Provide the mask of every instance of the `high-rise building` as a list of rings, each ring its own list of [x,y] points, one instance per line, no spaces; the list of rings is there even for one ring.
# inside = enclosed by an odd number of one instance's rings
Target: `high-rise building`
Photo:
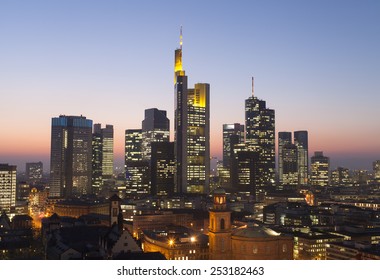
[[[151,144],[154,142],[169,142],[170,132],[170,124],[166,111],[157,109],[155,108],[145,110],[145,118],[142,122],[142,156],[144,160],[150,160],[151,156]]]
[[[256,182],[257,188],[264,192],[266,187],[273,186],[275,181],[275,111],[266,107],[266,102],[257,98],[254,94],[253,79],[252,80],[252,96],[245,100],[245,109],[246,143],[248,151],[254,151],[258,153],[257,178]]]
[[[348,187],[352,186],[352,180],[349,169],[347,168],[342,167],[338,167],[337,169],[331,171],[331,185],[334,186],[344,187]]]
[[[324,156],[322,151],[317,151],[311,158],[311,169],[310,184],[313,186],[318,186],[322,187],[330,185],[329,184],[329,158],[325,156]]]
[[[180,48],[175,50],[175,64],[174,68],[175,76],[175,143],[176,175],[176,191],[182,193],[208,193],[209,189],[210,167],[210,159],[209,104],[209,96],[210,88],[209,84],[201,83],[195,84],[194,89],[188,88],[187,81],[187,77],[182,67],[182,30],[181,32]]]
[[[232,149],[231,145],[244,143],[244,125],[242,124],[237,123],[233,124],[223,124],[223,166],[225,167],[229,167],[231,163],[231,149]]]
[[[279,183],[282,184],[283,182],[283,156],[282,149],[284,145],[293,143],[292,142],[292,137],[291,132],[279,132],[278,135],[278,175]]]
[[[297,186],[298,184],[298,180],[299,174],[298,169],[297,150],[297,146],[294,144],[288,143],[282,146],[282,163],[283,161],[282,184],[284,185],[293,186]]]
[[[40,181],[42,181],[41,180],[43,176],[43,163],[41,162],[33,162],[29,163],[26,163],[26,172],[27,182],[30,183],[34,184]]]
[[[142,129],[129,129],[125,131],[125,174],[127,182],[126,190],[126,194],[129,195],[139,196],[146,195],[150,194],[150,180],[149,161],[143,160],[142,151]]]
[[[0,164],[0,212],[4,211],[7,213],[11,212],[11,210],[15,207],[16,203],[16,175],[17,167],[12,165],[6,164]]]
[[[295,131],[294,134],[294,144],[296,145],[297,149],[297,159],[298,179],[298,183],[300,186],[304,186],[308,185],[308,181],[309,169],[308,164],[309,166],[308,157],[308,132],[306,131]]]
[[[101,128],[101,124],[94,124],[94,129],[92,139],[92,183],[93,191],[96,195],[100,193],[105,181],[111,179],[113,175],[114,153],[113,154],[114,138],[114,133],[112,125],[108,125],[107,124],[105,128]]]
[[[125,168],[127,167],[127,163],[135,161],[139,161],[142,160],[142,130],[140,129],[127,129],[129,130],[125,130]]]
[[[172,195],[174,192],[175,165],[174,150],[174,142],[153,142],[151,145],[151,162],[150,166],[151,170],[151,195]]]
[[[376,183],[380,183],[380,160],[377,160],[373,162],[373,168],[374,176],[374,180]]]
[[[252,196],[254,200],[260,200],[264,197],[259,198],[262,194],[261,190],[257,186],[256,179],[257,181],[257,175],[258,153],[253,151],[242,150],[238,151],[234,150],[233,157],[231,168],[231,175],[233,191],[238,192],[249,192]]]
[[[83,116],[66,116],[62,115],[57,118],[52,118],[51,145],[50,178],[50,197],[69,197],[75,195],[87,194],[91,193],[92,161],[92,121]]]

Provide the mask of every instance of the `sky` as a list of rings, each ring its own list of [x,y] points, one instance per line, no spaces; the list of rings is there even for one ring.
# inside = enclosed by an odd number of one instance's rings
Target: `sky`
[[[167,111],[173,133],[174,101],[173,68],[175,49],[179,47],[179,29],[183,25],[183,65],[189,80],[190,87],[199,82],[210,83],[211,141],[211,155],[222,159],[222,125],[226,123],[244,123],[244,102],[251,94],[251,77],[255,76],[255,96],[266,101],[268,107],[275,110],[276,132],[303,130],[309,131],[309,155],[322,150],[330,159],[332,168],[339,166],[351,168],[372,169],[372,162],[380,158],[380,120],[378,107],[380,103],[380,1],[321,0],[317,1],[264,1],[260,0],[240,1],[184,1],[68,0],[62,1],[54,0],[14,1],[0,0],[0,162],[18,165],[19,170],[25,169],[25,162],[43,161],[45,171],[49,170],[51,118],[61,115],[83,115],[97,123],[114,125],[116,165],[122,165],[125,129],[140,128],[145,109],[154,108]]]

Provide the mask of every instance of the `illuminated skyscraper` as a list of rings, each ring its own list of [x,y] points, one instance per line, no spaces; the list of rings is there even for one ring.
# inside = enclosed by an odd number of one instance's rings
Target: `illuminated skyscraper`
[[[187,83],[187,77],[182,67],[182,29],[181,31],[180,48],[175,50],[175,65],[174,67],[175,77],[175,157],[177,166],[176,171],[176,191],[182,193],[208,193],[209,189],[210,166],[209,117],[209,96],[210,88],[209,84],[201,83],[195,84],[193,89],[188,88]]]
[[[293,143],[292,142],[292,137],[291,132],[279,132],[278,135],[278,173],[279,183],[282,184],[283,182],[283,157],[282,150],[284,145]]]
[[[311,169],[310,184],[313,186],[321,186],[321,187],[330,185],[329,184],[329,158],[323,155],[323,152],[319,151],[317,151],[311,159]]]
[[[257,187],[263,193],[265,192],[265,188],[274,184],[275,180],[275,111],[266,107],[266,102],[257,98],[254,94],[253,81],[252,84],[252,96],[245,100],[245,115],[246,137],[246,143],[248,151],[254,151],[258,153],[257,179],[256,182]]]
[[[4,211],[8,213],[15,207],[16,203],[16,173],[17,167],[15,166],[10,165],[6,164],[0,164],[0,212]]]
[[[113,174],[114,155],[113,151],[114,137],[113,126],[107,124],[105,128],[101,128],[101,124],[95,124],[94,129],[92,143],[93,154],[92,155],[92,185],[94,194],[99,194],[103,185],[105,180],[111,179]]]
[[[169,142],[170,132],[170,124],[169,120],[166,115],[166,111],[157,109],[155,108],[145,110],[145,118],[142,122],[142,156],[144,160],[150,160],[151,156],[151,144],[154,142]]]
[[[288,143],[282,146],[282,159],[283,163],[282,182],[283,185],[297,186],[298,184],[298,175],[297,154],[297,148],[295,144]]]
[[[43,176],[43,163],[41,162],[34,162],[30,163],[26,163],[26,173],[27,181],[30,183],[34,184],[40,181],[42,181],[41,180]]]
[[[374,180],[376,183],[380,183],[380,160],[376,160],[378,161],[374,161],[373,164]]]
[[[304,186],[308,185],[309,166],[308,155],[308,132],[306,131],[295,131],[294,134],[294,144],[296,145],[297,149],[297,159],[298,179],[298,183],[300,186]]]
[[[130,129],[125,131],[125,175],[127,180],[126,193],[128,195],[138,196],[139,197],[143,195],[148,195],[150,191],[150,180],[149,165],[149,161],[143,160],[142,153],[142,129]]]
[[[50,197],[69,197],[74,195],[91,194],[92,160],[92,121],[83,116],[66,116],[62,115],[57,118],[52,118],[51,145],[50,178]]]
[[[231,163],[231,153],[232,145],[244,143],[244,125],[242,124],[236,123],[234,124],[223,124],[223,166],[225,167],[229,167]]]
[[[352,180],[349,169],[347,168],[339,167],[336,169],[331,171],[331,186],[348,187],[352,186]]]
[[[174,192],[175,165],[174,150],[174,142],[153,142],[151,146],[151,162],[150,166],[151,170],[151,195],[172,195]]]

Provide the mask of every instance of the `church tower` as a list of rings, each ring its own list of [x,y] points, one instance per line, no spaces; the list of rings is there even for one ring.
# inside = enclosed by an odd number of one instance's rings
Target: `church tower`
[[[209,210],[209,253],[210,259],[216,260],[231,259],[231,212],[227,209],[226,200],[226,195],[225,190],[221,188],[217,188],[214,192],[213,197],[213,208]]]

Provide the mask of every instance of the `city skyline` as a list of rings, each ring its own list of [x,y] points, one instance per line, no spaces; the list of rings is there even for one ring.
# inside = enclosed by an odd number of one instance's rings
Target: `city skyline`
[[[374,1],[366,1],[364,5],[351,1],[323,2],[316,4],[293,1],[287,4],[274,1],[276,6],[256,1],[242,2],[238,5],[225,2],[204,2],[202,11],[197,5],[201,2],[184,3],[181,15],[174,14],[174,2],[168,2],[158,7],[152,2],[149,9],[142,9],[145,3],[126,3],[111,0],[112,5],[95,1],[52,3],[37,1],[20,7],[8,2],[0,13],[0,25],[6,26],[0,32],[6,43],[0,49],[0,70],[4,80],[0,80],[0,91],[6,107],[1,110],[0,122],[4,132],[0,134],[0,162],[18,165],[18,170],[24,170],[26,162],[44,161],[45,173],[49,167],[50,147],[50,119],[58,115],[83,115],[97,123],[113,125],[115,130],[115,160],[117,166],[122,166],[124,154],[124,130],[141,128],[145,109],[154,108],[166,111],[171,124],[171,141],[174,137],[173,57],[173,51],[179,43],[179,26],[183,25],[184,68],[189,78],[189,84],[210,82],[210,119],[211,155],[222,161],[222,124],[244,123],[244,102],[251,94],[250,76],[255,76],[255,96],[266,101],[268,107],[276,111],[276,139],[278,132],[304,130],[309,132],[309,157],[316,151],[323,151],[330,159],[332,168],[338,166],[371,169],[372,162],[380,158],[380,148],[377,112],[379,85],[375,80],[380,72],[377,50],[380,46],[380,40],[375,35],[380,25],[375,11],[380,5]],[[192,16],[196,12],[205,21],[197,22]],[[171,12],[173,17],[166,19]]]

